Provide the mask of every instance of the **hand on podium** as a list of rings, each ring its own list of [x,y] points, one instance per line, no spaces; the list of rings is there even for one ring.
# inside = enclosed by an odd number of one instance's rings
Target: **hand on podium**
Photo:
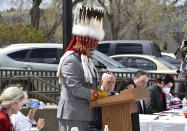
[[[97,90],[98,91],[103,93],[107,93],[106,92],[102,90],[102,89],[98,87]]]
[[[98,91],[103,93],[107,93],[107,96],[111,96],[116,95],[119,93],[117,91],[107,92],[103,91],[102,89],[98,87],[97,90]]]
[[[91,95],[91,101],[97,100],[103,98],[108,97],[108,92],[106,92],[102,91],[102,92],[90,89]]]

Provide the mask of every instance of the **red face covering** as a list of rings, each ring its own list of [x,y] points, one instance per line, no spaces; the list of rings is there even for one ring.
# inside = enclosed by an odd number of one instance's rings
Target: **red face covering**
[[[65,52],[71,50],[71,51],[75,51],[76,52],[81,54],[79,55],[83,54],[85,55],[87,54],[86,52],[91,50],[95,50],[95,48],[96,48],[98,44],[98,40],[93,38],[80,36],[74,36],[71,41],[68,47]]]

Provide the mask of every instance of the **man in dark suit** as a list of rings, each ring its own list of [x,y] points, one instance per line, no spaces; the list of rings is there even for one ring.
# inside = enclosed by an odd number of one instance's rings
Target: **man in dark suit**
[[[146,113],[146,109],[145,102],[143,100],[139,100],[141,101],[138,101],[138,110],[139,114],[145,114]]]
[[[136,88],[142,87],[145,88],[147,87],[148,79],[149,81],[149,76],[147,72],[140,70],[138,70],[135,74],[134,79],[133,80],[136,86]],[[138,110],[140,114],[145,114],[146,112],[145,104],[143,100],[139,100],[141,101],[138,101],[138,108],[139,106]]]

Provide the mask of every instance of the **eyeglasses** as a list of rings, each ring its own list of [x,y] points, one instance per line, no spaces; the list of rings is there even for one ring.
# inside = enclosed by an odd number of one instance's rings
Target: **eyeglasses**
[[[24,103],[20,101],[15,101],[16,103],[21,105],[22,106],[27,106],[27,103],[25,101]]]
[[[113,75],[115,75],[111,72],[108,71],[106,72],[105,73]]]

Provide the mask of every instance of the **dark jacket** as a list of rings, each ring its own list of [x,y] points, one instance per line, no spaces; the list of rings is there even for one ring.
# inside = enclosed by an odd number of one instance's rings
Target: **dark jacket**
[[[159,86],[157,84],[152,86],[151,86],[146,89],[147,95],[147,99],[145,101],[146,109],[146,113],[150,114],[152,113],[161,112],[167,110],[166,103],[166,96]],[[161,101],[161,91],[162,93],[162,97],[163,101]]]

